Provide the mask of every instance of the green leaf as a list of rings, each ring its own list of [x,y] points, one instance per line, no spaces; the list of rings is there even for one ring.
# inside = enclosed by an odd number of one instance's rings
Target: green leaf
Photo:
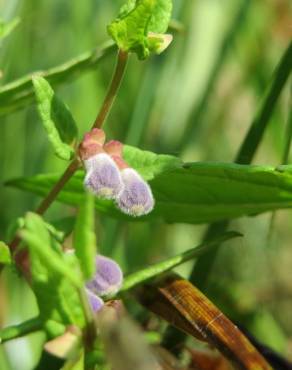
[[[155,3],[153,12],[148,27],[148,32],[159,33],[164,33],[167,31],[169,24],[171,16],[172,8],[172,1],[170,0],[157,0],[153,2]]]
[[[0,40],[6,37],[16,28],[20,21],[19,17],[14,19],[8,22],[4,22],[1,18],[0,21]]]
[[[124,153],[125,160],[134,168],[141,173],[151,186],[156,203],[154,210],[147,216],[139,218],[132,218],[121,213],[111,201],[96,199],[96,208],[107,215],[128,220],[143,220],[162,219],[168,222],[177,222],[198,224],[256,214],[264,212],[292,207],[292,166],[283,166],[279,167],[265,166],[241,165],[229,163],[189,163],[183,164],[178,158],[171,156],[159,155],[126,146]],[[46,195],[61,175],[48,174],[13,180],[7,184],[42,195]],[[73,205],[79,205],[84,199],[83,179],[84,175],[83,171],[78,171],[74,177],[68,182],[58,197],[61,202]]]
[[[74,149],[71,147],[75,145],[78,132],[76,124],[70,112],[64,103],[57,98],[49,83],[43,77],[34,77],[33,81],[37,102],[38,110],[49,139],[54,148],[56,155],[65,160],[70,160],[74,154]]]
[[[230,231],[223,234],[211,240],[205,242],[198,246],[183,253],[181,253],[164,261],[155,264],[137,272],[133,273],[129,275],[124,278],[124,282],[120,292],[128,290],[139,284],[140,284],[147,280],[167,271],[176,267],[185,262],[197,257],[214,246],[218,246],[218,244],[231,239],[235,237],[241,236],[242,235],[236,232]]]
[[[79,213],[77,217],[74,232],[74,246],[76,254],[79,259],[81,268],[83,275],[86,280],[90,279],[93,275],[95,271],[96,244],[96,239],[94,229],[94,197],[92,194],[86,193],[84,202],[82,202],[79,209]]]
[[[32,213],[28,213],[25,219],[25,226],[21,233],[22,239],[28,245],[31,267],[32,287],[36,295],[40,311],[40,316],[43,322],[56,322],[63,325],[71,324],[84,325],[84,318],[82,308],[76,287],[79,287],[83,285],[82,279],[79,275],[77,266],[62,252],[60,247],[51,236],[40,216]]]
[[[149,32],[156,33],[163,33],[167,30],[170,19],[172,8],[172,4],[171,0],[138,0],[136,1],[130,0],[127,4],[122,7],[118,17],[108,27],[108,32],[117,44],[119,48],[126,52],[133,52],[137,53],[139,59],[143,59],[147,58],[152,50],[148,38]]]
[[[166,155],[162,154],[158,155],[155,153],[148,151],[144,151],[137,148],[125,145],[123,151],[123,156],[128,164],[140,173],[143,178],[148,181],[154,179],[158,175],[169,170],[172,170],[177,168],[181,168],[183,163],[179,158],[171,155]]]
[[[11,264],[11,256],[9,248],[4,242],[0,241],[0,264],[5,264],[3,265]]]

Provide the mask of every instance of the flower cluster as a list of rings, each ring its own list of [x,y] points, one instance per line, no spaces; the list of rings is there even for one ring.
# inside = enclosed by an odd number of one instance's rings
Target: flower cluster
[[[101,297],[107,296],[111,296],[117,293],[121,287],[123,280],[123,274],[118,264],[113,260],[107,257],[100,255],[96,255],[96,270],[95,274],[91,280],[87,282],[86,287],[86,293],[91,307],[94,312],[96,312],[101,309],[104,303],[103,299]]]
[[[124,160],[122,156],[123,144],[117,141],[110,141],[105,144],[105,134],[103,130],[94,128],[91,132],[86,134],[79,148],[79,153],[85,167],[86,173],[84,184],[87,189],[95,194],[99,197],[105,199],[111,199],[115,200],[116,204],[121,211],[132,216],[141,216],[150,213],[154,206],[154,199],[150,187],[137,171],[130,167]]]

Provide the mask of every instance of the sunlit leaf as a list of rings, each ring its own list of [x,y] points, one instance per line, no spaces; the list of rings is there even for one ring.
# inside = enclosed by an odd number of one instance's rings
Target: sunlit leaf
[[[151,51],[151,45],[148,38],[148,32],[163,34],[167,29],[170,19],[172,7],[172,0],[140,0],[134,1],[130,0],[127,4],[122,7],[119,16],[108,27],[108,31],[121,50],[128,52],[130,51],[136,53],[140,59],[144,59],[148,57]]]
[[[0,264],[5,264],[3,265],[10,264],[11,262],[11,256],[9,248],[4,242],[0,241]]]
[[[53,334],[57,330],[51,326],[71,324],[84,325],[84,318],[82,308],[76,288],[82,285],[82,279],[78,274],[78,270],[66,257],[55,240],[51,236],[40,216],[29,212],[25,219],[25,226],[21,232],[21,236],[29,249],[30,263],[33,289],[36,295],[40,311],[40,316],[43,321],[48,326],[49,332]]]

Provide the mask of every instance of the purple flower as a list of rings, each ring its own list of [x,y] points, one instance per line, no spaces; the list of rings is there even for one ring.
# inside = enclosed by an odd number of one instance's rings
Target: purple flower
[[[154,204],[154,200],[151,189],[147,182],[132,168],[126,168],[121,171],[122,180],[124,184],[124,189],[120,194],[117,200],[118,207],[125,213],[134,216],[140,216],[145,215],[152,211]]]
[[[89,290],[89,289],[85,289],[89,303],[94,313],[95,312],[99,311],[103,306],[104,304],[104,301],[98,296]]]
[[[99,153],[83,161],[86,169],[86,174],[84,182],[85,187],[101,198],[110,199],[116,199],[123,189],[123,184],[120,172],[118,167],[115,162],[108,154],[104,153]]]
[[[123,280],[123,274],[118,264],[113,260],[99,254],[96,258],[96,272],[92,280],[86,283],[86,287],[90,292],[98,296],[105,296],[114,295],[120,288],[122,284]]]

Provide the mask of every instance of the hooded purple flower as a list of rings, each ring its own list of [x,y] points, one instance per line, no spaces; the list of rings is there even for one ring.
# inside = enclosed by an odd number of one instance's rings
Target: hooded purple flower
[[[104,304],[104,302],[100,297],[95,294],[90,290],[86,288],[85,291],[86,292],[89,303],[94,313],[95,312],[99,311],[103,306]]]
[[[122,284],[123,280],[123,274],[118,264],[113,260],[99,254],[96,258],[96,272],[94,276],[86,285],[87,290],[94,294],[98,296],[105,296],[114,295],[120,288]]]
[[[124,184],[124,189],[120,194],[117,200],[118,207],[125,213],[134,216],[140,216],[145,215],[151,212],[154,206],[154,200],[151,189],[147,182],[138,174],[138,172],[131,168],[126,168],[121,171],[122,180]]]
[[[101,152],[83,161],[86,169],[86,174],[84,182],[85,187],[101,198],[109,199],[113,199],[117,198],[122,191],[124,187],[119,169],[115,162],[108,154]]]

